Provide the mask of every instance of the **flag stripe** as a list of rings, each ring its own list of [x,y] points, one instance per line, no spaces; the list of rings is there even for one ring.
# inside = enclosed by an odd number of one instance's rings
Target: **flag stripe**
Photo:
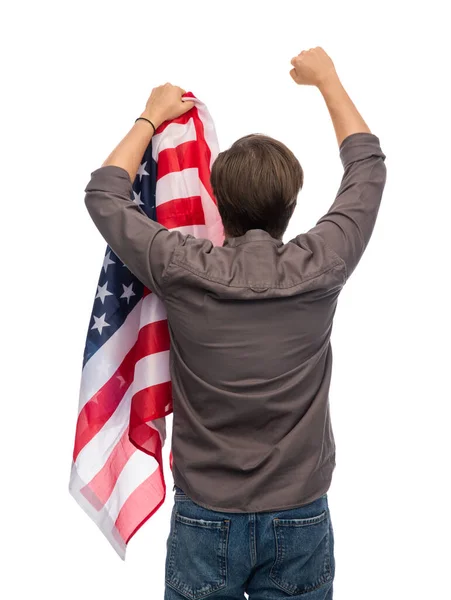
[[[80,411],[92,397],[94,393],[100,390],[108,381],[111,376],[107,377],[101,366],[103,362],[111,365],[112,372],[116,371],[136,342],[138,335],[139,327],[155,321],[163,320],[167,318],[165,306],[157,296],[145,288],[143,299],[132,309],[124,323],[103,345],[100,352],[96,352],[85,365],[82,374],[79,401]]]
[[[152,157],[158,164],[160,152],[161,153],[168,148],[175,148],[179,145],[191,141],[196,141],[196,128],[194,118],[187,114],[170,122],[165,122],[157,129],[157,133],[152,138]]]
[[[114,488],[105,506],[112,520],[116,521],[122,506],[130,494],[144,482],[158,467],[158,463],[151,457],[143,452],[137,451],[129,459],[116,480]]]
[[[163,177],[157,179],[156,188],[156,206],[159,207],[163,204],[172,202],[174,199],[190,197],[199,195],[199,181],[197,168],[188,168],[181,171],[172,172],[167,174]]]
[[[137,449],[134,445],[129,442],[128,435],[129,431],[127,427],[106,461],[102,468],[97,474],[81,491],[92,503],[95,501],[99,511],[108,500],[114,488],[115,481],[128,461],[131,456]]]
[[[127,389],[132,382],[135,371],[141,359],[157,358],[157,354],[170,349],[170,341],[167,326],[167,321],[163,320],[148,324],[139,330],[138,339],[135,345],[126,356],[111,378],[84,406],[79,414],[77,422],[76,439],[74,451],[74,462],[82,449],[102,428],[117,408],[124,394],[123,388]],[[148,354],[154,355],[150,358]],[[138,386],[138,390],[143,388]],[[159,373],[154,369],[153,372]]]
[[[161,472],[157,469],[136,489],[130,495],[124,503],[116,520],[116,526],[122,537],[128,542],[136,531],[154,514],[164,501],[166,488],[162,480]]]
[[[198,147],[196,141],[192,140],[183,143],[173,148],[168,148],[160,152],[158,156],[158,164],[157,179],[162,178],[168,174],[174,172],[178,172],[183,169],[194,168],[198,168],[200,163],[201,163],[198,151]]]
[[[187,197],[175,199],[173,201],[162,204],[156,207],[157,221],[169,229],[173,229],[176,223],[183,226],[202,224],[205,222],[201,198],[200,196]]]

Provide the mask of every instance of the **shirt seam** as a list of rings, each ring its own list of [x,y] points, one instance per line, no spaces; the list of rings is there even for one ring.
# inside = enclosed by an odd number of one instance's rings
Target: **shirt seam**
[[[324,240],[319,234],[312,233],[309,235],[315,235],[319,238],[321,242],[331,253],[337,257],[339,261],[343,264],[345,273],[345,278],[347,281],[347,266],[345,260],[330,246]]]
[[[324,269],[315,272],[301,281],[288,286],[268,284],[262,284],[258,286],[251,283],[248,284],[249,287],[263,287],[282,289],[286,289],[298,286],[299,285],[331,270],[345,261],[339,257],[339,259]],[[195,269],[185,261],[174,259],[173,263],[197,275],[203,279],[223,285],[227,287],[243,288],[248,287],[245,285],[233,285],[214,277],[208,277]]]
[[[163,284],[165,284],[168,277],[168,273],[169,269],[173,263],[174,256],[176,251],[179,247],[179,245],[176,245],[173,250],[168,264],[164,270],[162,276],[162,288]]]
[[[168,280],[170,267],[174,264],[174,259],[176,252],[181,246],[183,244],[177,244],[172,251],[171,256],[167,265],[163,271],[162,273],[161,282],[160,288],[163,293],[164,291],[164,287],[162,286],[166,286],[167,280]]]

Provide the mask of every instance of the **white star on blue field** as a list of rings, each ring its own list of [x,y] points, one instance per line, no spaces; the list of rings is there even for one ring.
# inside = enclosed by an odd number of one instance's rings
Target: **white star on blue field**
[[[88,330],[83,359],[83,367],[89,359],[122,325],[130,312],[142,298],[144,290],[144,286],[140,280],[135,277],[109,246],[107,246],[101,269]],[[131,201],[135,202],[149,218],[156,220],[156,211],[155,200],[157,165],[152,156],[152,141],[147,148],[133,184]]]

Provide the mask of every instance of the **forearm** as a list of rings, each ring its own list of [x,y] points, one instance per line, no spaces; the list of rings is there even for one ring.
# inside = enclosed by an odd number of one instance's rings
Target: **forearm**
[[[128,133],[109,155],[101,166],[107,166],[111,165],[120,167],[126,170],[129,174],[132,184],[136,177],[141,161],[153,135],[154,131],[152,125],[146,121],[138,120],[134,124]],[[157,128],[159,123],[154,123]],[[141,116],[145,116],[143,113]]]
[[[344,139],[352,134],[362,132],[371,133],[371,132],[341,83],[337,74],[333,73],[318,86],[318,88],[323,96],[333,123],[338,144],[340,146]]]

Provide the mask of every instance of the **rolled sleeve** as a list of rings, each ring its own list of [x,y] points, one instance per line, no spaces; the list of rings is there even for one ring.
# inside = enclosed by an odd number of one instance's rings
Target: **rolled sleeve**
[[[386,157],[381,148],[379,139],[376,135],[369,133],[355,133],[345,138],[339,148],[340,156],[341,161],[345,169],[350,165],[355,162],[372,157],[378,157],[385,160]]]
[[[96,227],[112,250],[141,282],[160,297],[164,297],[164,283],[165,273],[176,248],[185,241],[186,236],[175,230],[170,231],[165,227],[151,219],[132,199],[133,186],[127,171],[119,166],[108,165],[91,172],[91,179],[85,189],[85,205]]]
[[[378,214],[386,179],[385,155],[381,148],[379,138],[372,133],[355,133],[344,139],[339,150],[340,156],[344,169],[342,180],[335,199],[327,213],[321,217],[314,227],[307,232],[311,235],[318,235],[346,264],[346,281],[358,264],[367,246],[372,234]]]

